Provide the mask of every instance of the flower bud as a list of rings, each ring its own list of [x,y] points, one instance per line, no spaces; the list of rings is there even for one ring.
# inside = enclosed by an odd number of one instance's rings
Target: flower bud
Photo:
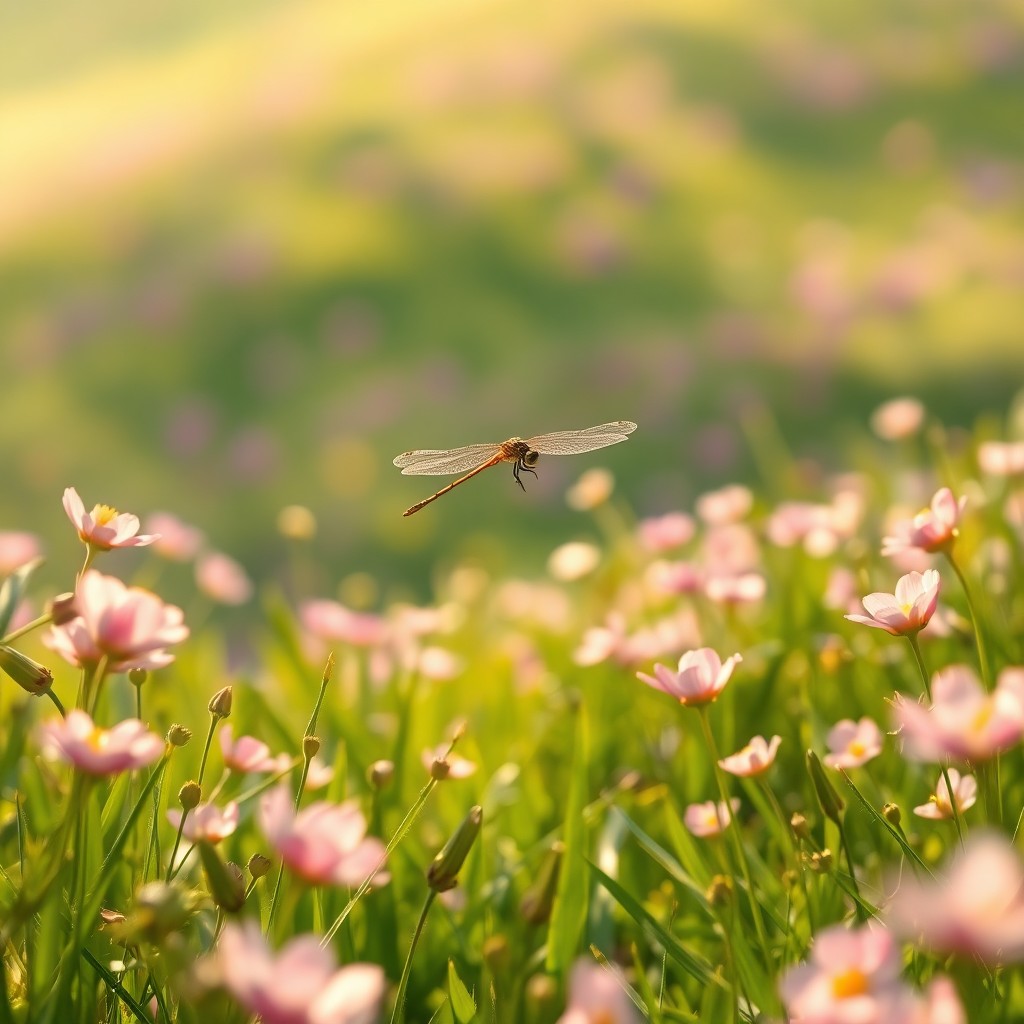
[[[100,910],[100,917],[102,922],[102,926],[121,925],[127,921],[126,915],[118,911],[104,908]]]
[[[156,943],[166,936],[184,927],[195,908],[193,898],[177,884],[160,881],[153,881],[142,885],[136,893],[135,904],[130,914],[130,920],[134,931]]]
[[[229,912],[237,912],[244,905],[246,884],[241,870],[235,863],[222,861],[215,847],[206,841],[201,841],[197,844],[202,864],[204,875],[210,895],[216,905]]]
[[[430,769],[430,777],[436,781],[444,781],[448,776],[450,772],[450,764],[446,758],[442,757],[437,757],[432,761]]]
[[[136,667],[129,670],[128,675],[129,682],[138,688],[142,686],[146,681],[148,677],[148,673],[145,669]]]
[[[202,794],[201,786],[195,780],[190,780],[183,784],[179,791],[178,796],[179,802],[182,808],[187,811],[193,809],[201,802]]]
[[[192,737],[192,731],[185,726],[180,724],[172,724],[167,734],[167,741],[175,747],[182,747],[188,744]]]
[[[832,863],[832,852],[828,849],[824,849],[820,853],[814,852],[807,858],[807,862],[811,870],[817,873],[822,874],[828,873],[831,869]]]
[[[491,973],[498,973],[506,968],[509,962],[509,942],[505,935],[499,933],[487,937],[484,941],[482,948],[483,959]]]
[[[320,740],[316,735],[307,735],[303,737],[302,746],[304,759],[308,761],[318,753],[321,745]]]
[[[376,790],[381,790],[391,783],[393,779],[395,770],[394,762],[386,759],[381,759],[373,762],[368,768],[366,773],[368,783]]]
[[[49,669],[21,652],[0,643],[0,668],[25,690],[36,696],[46,693],[52,685],[53,677]]]
[[[548,1013],[555,1004],[558,998],[558,986],[552,977],[542,974],[536,974],[529,979],[526,986],[526,1002],[532,1013],[531,1019],[543,1017],[547,1017]]]
[[[556,841],[547,852],[534,881],[526,891],[520,903],[520,913],[527,922],[534,925],[542,924],[549,919],[555,899],[562,857],[565,849],[564,843]]]
[[[808,750],[806,757],[807,767],[820,807],[825,815],[837,824],[841,824],[841,813],[844,807],[844,802],[827,776],[819,758],[813,750]]]
[[[218,690],[211,699],[208,706],[209,711],[216,719],[225,718],[230,715],[232,707],[232,688],[230,685]]]
[[[444,892],[454,887],[457,883],[457,876],[480,830],[482,819],[482,806],[475,805],[442,849],[435,857],[426,873],[427,884],[437,892]]]
[[[806,817],[799,812],[794,812],[790,820],[790,826],[794,834],[798,840],[807,840],[810,835],[810,831]]]
[[[247,863],[247,868],[251,876],[254,880],[265,876],[270,870],[272,863],[268,857],[258,853],[252,854]]]
[[[717,874],[712,879],[705,893],[705,897],[710,905],[716,907],[725,907],[733,900],[733,880],[725,875]]]
[[[882,814],[889,823],[898,829],[901,824],[901,811],[898,805],[888,801],[882,808]]]
[[[79,613],[76,604],[76,594],[72,592],[64,592],[53,598],[50,603],[51,622],[56,626],[66,625],[78,617]]]

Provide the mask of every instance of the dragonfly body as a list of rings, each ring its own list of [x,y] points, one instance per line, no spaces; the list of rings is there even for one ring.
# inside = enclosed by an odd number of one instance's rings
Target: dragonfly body
[[[587,452],[626,440],[629,433],[636,429],[636,424],[629,421],[617,421],[582,430],[554,432],[525,439],[513,437],[502,443],[471,445],[449,450],[417,450],[402,453],[394,459],[394,464],[402,469],[404,475],[442,475],[460,473],[465,474],[407,510],[402,515],[409,516],[482,471],[503,462],[512,462],[514,479],[524,491],[521,472],[528,472],[536,476],[535,467],[541,454],[565,455]]]

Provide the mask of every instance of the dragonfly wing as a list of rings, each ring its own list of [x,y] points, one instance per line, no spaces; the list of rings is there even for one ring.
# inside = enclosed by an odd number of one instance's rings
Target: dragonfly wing
[[[459,473],[475,468],[494,456],[500,449],[500,444],[477,444],[446,450],[417,450],[402,453],[393,460],[394,465],[401,468],[403,475],[446,475]]]
[[[528,439],[526,443],[533,449],[542,454],[555,455],[579,454],[603,448],[626,440],[629,434],[636,429],[636,424],[630,421],[616,421],[580,430],[555,432],[541,435]]]

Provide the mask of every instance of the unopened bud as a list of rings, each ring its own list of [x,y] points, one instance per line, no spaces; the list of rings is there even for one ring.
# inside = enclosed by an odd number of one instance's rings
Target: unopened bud
[[[222,861],[215,847],[206,841],[199,841],[198,846],[204,874],[211,897],[217,906],[229,912],[237,912],[244,905],[246,885],[241,869],[235,863]]]
[[[558,998],[558,987],[554,979],[548,975],[536,974],[529,979],[526,986],[526,1001],[528,1006],[532,1008],[532,1017],[546,1016],[548,1011],[554,1006]]]
[[[800,840],[807,840],[810,835],[810,829],[806,818],[801,812],[794,812],[791,817],[790,822],[790,826],[795,836]]]
[[[232,707],[232,688],[230,685],[218,690],[211,699],[208,706],[209,713],[217,718],[225,718],[230,715]]]
[[[830,850],[826,849],[819,853],[815,852],[810,855],[807,862],[812,871],[822,874],[827,873],[831,870],[832,862],[832,854]]]
[[[432,762],[430,768],[430,777],[436,781],[444,781],[448,776],[450,772],[450,764],[446,758],[442,757],[436,757]]]
[[[492,973],[497,973],[504,969],[509,963],[509,942],[505,935],[499,933],[487,937],[484,941],[482,948],[483,959]]]
[[[167,741],[177,747],[182,747],[188,744],[192,737],[192,731],[184,725],[178,724],[173,724],[170,728],[167,734]]]
[[[520,913],[527,922],[534,925],[542,924],[549,919],[554,903],[560,871],[561,862],[565,847],[561,841],[556,841],[546,854],[534,881],[525,892],[520,904]]]
[[[195,780],[190,780],[183,784],[180,789],[178,795],[179,802],[183,809],[187,811],[193,809],[201,802],[202,794],[201,786]]]
[[[820,806],[825,815],[837,824],[841,824],[841,813],[844,807],[844,803],[827,775],[816,753],[812,750],[808,750],[806,757],[808,771]]]
[[[302,746],[304,759],[308,761],[319,752],[321,744],[320,739],[314,735],[307,735],[303,737]]]
[[[38,696],[44,694],[50,689],[53,680],[52,673],[46,667],[19,651],[6,645],[0,644],[0,666],[18,685],[31,694]]]
[[[65,592],[54,597],[50,603],[50,612],[52,623],[57,626],[66,625],[79,616],[76,604],[76,595],[72,592]]]
[[[270,870],[272,863],[268,857],[258,853],[252,854],[247,863],[247,868],[250,874],[253,879],[258,879],[266,875]]]
[[[726,907],[733,899],[733,884],[732,879],[725,875],[719,874],[713,877],[705,893],[705,897],[710,905],[716,907]]]
[[[367,781],[374,789],[381,790],[390,784],[393,779],[395,771],[395,767],[394,762],[386,759],[380,759],[372,763],[367,770]]]
[[[107,926],[124,924],[127,920],[126,916],[118,911],[104,908],[100,910],[100,916],[103,926]]]
[[[898,805],[888,801],[882,808],[882,814],[889,823],[895,827],[899,828],[901,824],[901,811]]]
[[[128,675],[129,682],[138,688],[144,684],[148,678],[148,671],[142,668],[137,667],[129,670]]]
[[[475,805],[442,849],[435,857],[426,873],[427,884],[437,892],[444,892],[454,887],[457,883],[457,875],[475,841],[480,830],[482,819],[482,806]]]

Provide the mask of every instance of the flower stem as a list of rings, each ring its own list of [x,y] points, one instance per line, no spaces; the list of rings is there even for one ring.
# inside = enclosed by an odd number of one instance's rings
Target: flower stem
[[[769,948],[763,920],[743,846],[738,831],[738,827],[730,811],[730,825],[726,829],[732,837],[736,855],[746,886],[755,928],[766,964],[770,964]],[[702,705],[697,707],[704,737],[712,762],[720,798],[725,807],[731,809],[723,774],[718,763],[719,757],[708,718],[707,707]]]
[[[963,590],[970,615],[976,643],[980,672],[985,689],[991,693],[992,687],[992,681],[989,662],[984,634],[976,610],[971,591],[966,578],[959,565],[953,557],[951,550],[945,550],[946,558],[957,577]]]
[[[411,969],[412,960],[429,911],[436,894],[436,890],[430,889],[428,893],[411,941],[409,951],[403,969],[396,999],[391,1019],[391,1024],[402,1024],[405,1016],[404,1012],[406,992]]]
[[[0,639],[0,643],[9,644],[37,628],[44,625],[52,620],[52,612],[46,612]]]

